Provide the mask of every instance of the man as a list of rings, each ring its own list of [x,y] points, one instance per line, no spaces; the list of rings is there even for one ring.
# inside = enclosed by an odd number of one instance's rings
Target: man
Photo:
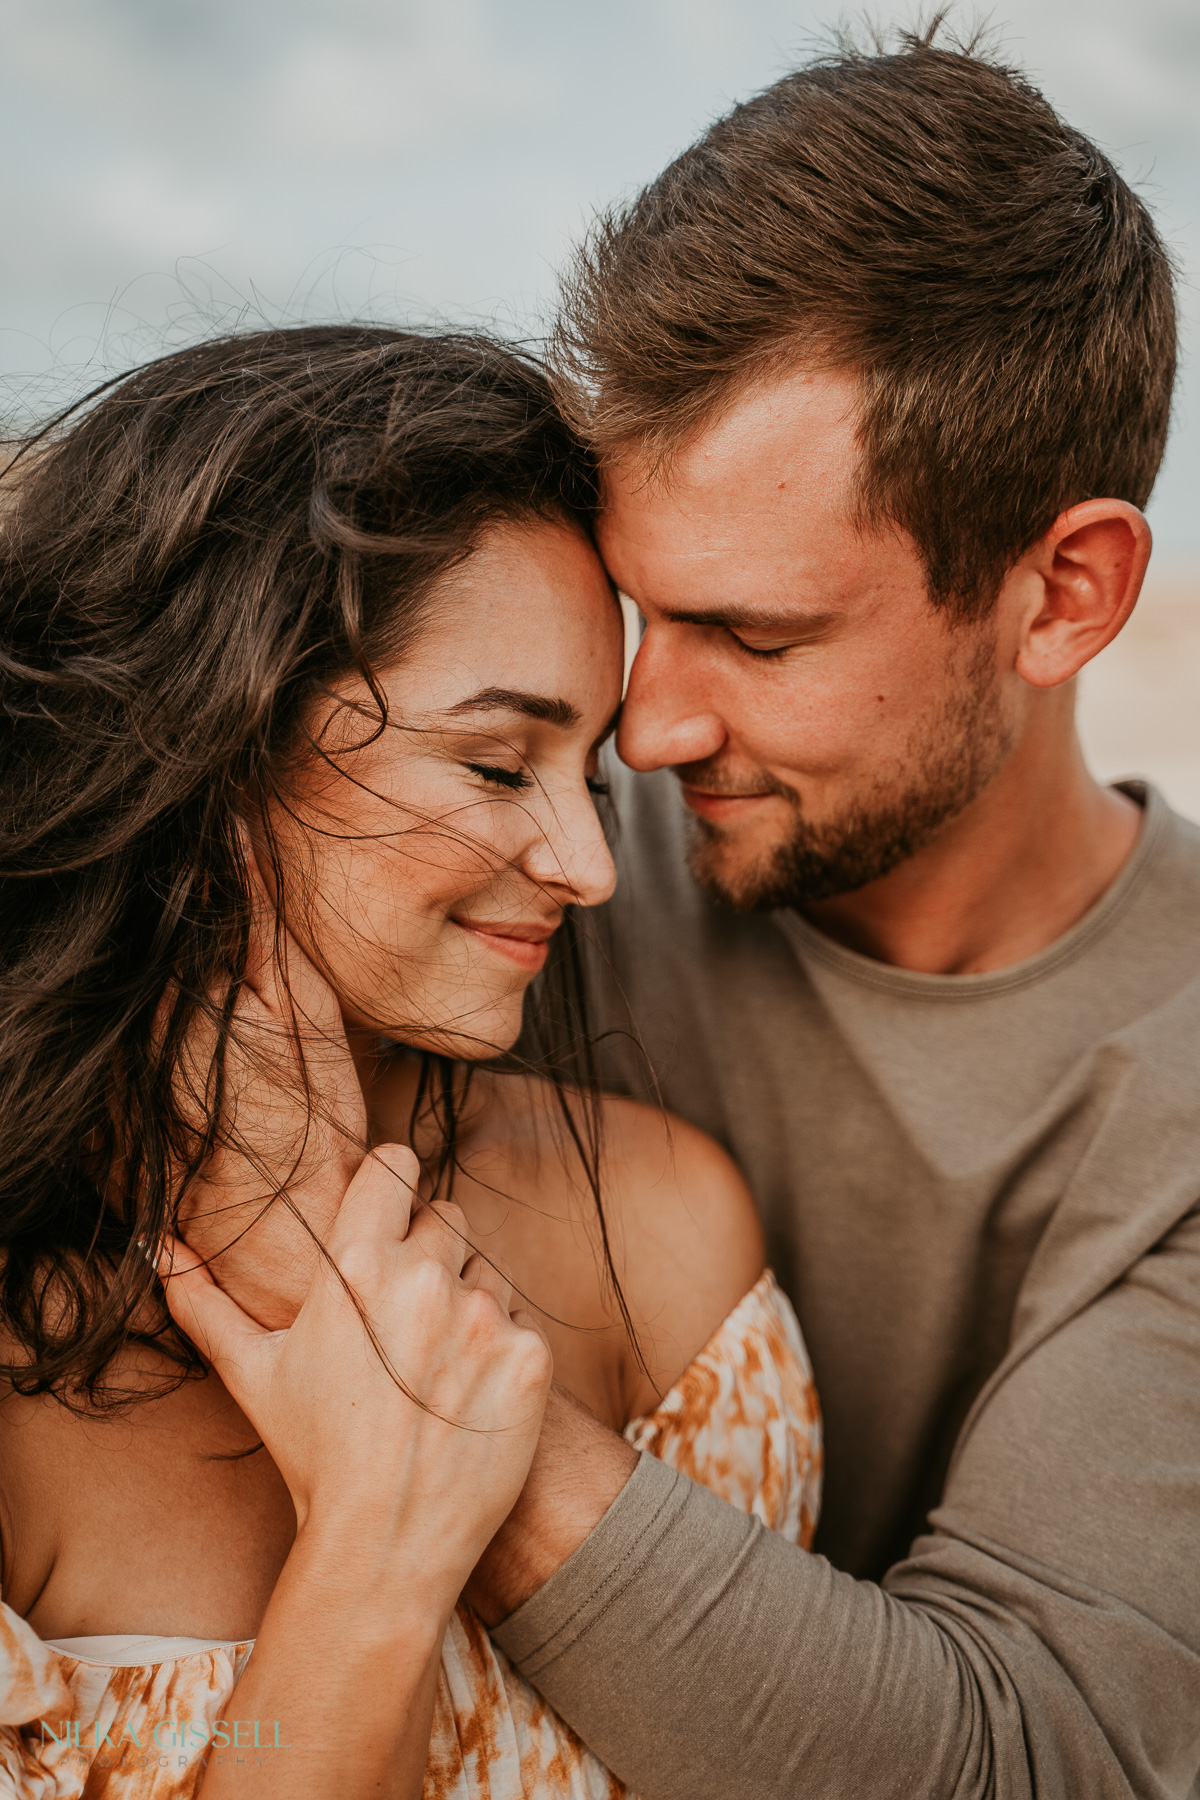
[[[1200,835],[1140,786],[1102,790],[1084,768],[1073,726],[1073,678],[1129,617],[1150,552],[1143,507],[1165,442],[1175,346],[1169,264],[1145,210],[1105,160],[1020,79],[977,56],[911,40],[894,55],[841,55],[786,78],[720,123],[594,239],[569,296],[562,341],[605,472],[602,552],[647,621],[620,730],[622,883],[612,909],[612,961],[671,1105],[725,1140],[757,1190],[774,1264],[798,1305],[825,1410],[829,1462],[818,1555],[783,1542],[568,1406],[553,1405],[526,1493],[477,1577],[475,1598],[507,1650],[596,1751],[646,1800],[1189,1795],[1200,1767]]]

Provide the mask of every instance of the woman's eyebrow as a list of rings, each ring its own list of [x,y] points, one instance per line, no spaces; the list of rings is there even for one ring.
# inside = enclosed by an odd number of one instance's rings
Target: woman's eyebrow
[[[490,686],[447,708],[448,715],[453,716],[476,712],[506,711],[565,728],[579,723],[580,715],[575,707],[563,698],[538,695],[518,690]]]

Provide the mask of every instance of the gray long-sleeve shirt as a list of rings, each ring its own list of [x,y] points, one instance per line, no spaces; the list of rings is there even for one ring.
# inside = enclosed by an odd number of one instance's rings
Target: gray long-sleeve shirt
[[[1112,889],[1066,937],[1027,963],[991,974],[944,978],[892,969],[838,947],[792,915],[736,916],[705,901],[685,873],[680,806],[667,777],[620,781],[620,887],[610,915],[613,965],[661,1076],[666,1104],[721,1137],[745,1170],[763,1210],[771,1258],[799,1310],[823,1402],[828,1457],[823,1518],[814,1555],[790,1545],[649,1458],[578,1553],[495,1635],[598,1755],[648,1800],[869,1800],[1200,1795],[1200,834],[1149,793],[1139,845]],[[636,1066],[613,1063],[613,1077],[636,1092]]]

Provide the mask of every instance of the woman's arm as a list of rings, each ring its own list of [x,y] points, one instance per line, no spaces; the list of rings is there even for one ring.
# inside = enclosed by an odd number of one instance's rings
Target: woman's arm
[[[471,1254],[454,1209],[410,1211],[418,1169],[411,1152],[391,1145],[368,1157],[350,1184],[308,1297],[291,1327],[269,1332],[243,1312],[183,1245],[173,1245],[163,1274],[170,1308],[248,1415],[287,1482],[297,1512],[297,1538],[268,1606],[254,1652],[230,1702],[233,1718],[259,1722],[259,1757],[213,1761],[200,1788],[205,1800],[247,1792],[296,1800],[421,1794],[442,1635],[467,1575],[519,1493],[536,1443],[550,1375],[549,1348],[525,1314],[509,1315],[509,1286]]]
[[[228,1719],[264,1722],[259,1733],[245,1732],[243,1746],[256,1735],[267,1748],[252,1754],[229,1749],[209,1768],[200,1791],[204,1800],[249,1793],[259,1796],[313,1797],[383,1795],[409,1800],[422,1792],[447,1610],[441,1596],[397,1575],[388,1552],[373,1545],[348,1516],[345,1533],[301,1533],[280,1576],[249,1663],[228,1704]]]

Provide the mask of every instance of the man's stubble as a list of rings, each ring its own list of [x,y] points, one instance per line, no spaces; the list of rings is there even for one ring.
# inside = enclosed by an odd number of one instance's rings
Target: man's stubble
[[[741,911],[796,908],[853,891],[879,879],[930,842],[942,827],[964,810],[990,782],[1011,750],[1015,733],[1004,713],[995,670],[994,639],[986,630],[969,651],[961,642],[951,657],[960,677],[936,715],[920,720],[892,770],[878,776],[869,792],[831,819],[818,824],[805,817],[800,793],[764,770],[751,792],[781,796],[792,811],[789,834],[751,864],[740,868],[730,854],[731,844],[721,827],[693,817],[688,860],[693,878],[710,897]],[[719,768],[692,764],[675,772],[710,792],[722,792]],[[745,793],[744,782],[723,791]]]

